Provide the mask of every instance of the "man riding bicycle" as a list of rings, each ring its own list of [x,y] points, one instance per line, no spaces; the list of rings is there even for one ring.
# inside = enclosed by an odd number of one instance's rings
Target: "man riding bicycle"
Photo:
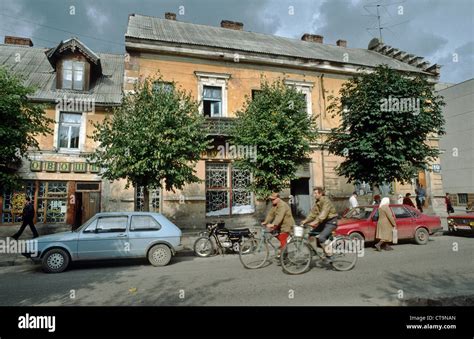
[[[315,203],[309,215],[302,222],[302,224],[308,224],[314,229],[309,233],[314,236],[314,232],[321,230],[319,234],[319,241],[327,257],[331,257],[332,253],[332,249],[330,245],[330,240],[328,239],[331,234],[337,227],[337,215],[335,207],[329,198],[325,196],[324,188],[316,187],[314,190]]]
[[[295,223],[291,211],[291,209],[288,204],[281,200],[279,193],[275,192],[271,194],[270,199],[272,202],[272,207],[268,213],[265,220],[261,224],[272,230],[279,230],[279,234],[277,237],[280,242],[280,246],[279,250],[278,257],[285,246],[287,242],[288,237]]]

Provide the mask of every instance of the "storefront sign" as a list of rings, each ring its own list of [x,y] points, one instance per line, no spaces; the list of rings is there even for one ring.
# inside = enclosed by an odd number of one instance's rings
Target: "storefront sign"
[[[100,168],[95,164],[88,164],[85,162],[63,162],[45,161],[41,161],[33,160],[30,164],[30,170],[33,172],[42,172],[40,171],[49,172],[56,172],[67,173],[71,172],[78,173],[84,173],[88,172],[93,173],[100,173]]]
[[[62,162],[60,163],[59,164],[59,171],[62,172],[71,172],[71,164],[68,162]]]
[[[56,162],[48,161],[44,162],[43,163],[43,170],[49,172],[56,172]]]

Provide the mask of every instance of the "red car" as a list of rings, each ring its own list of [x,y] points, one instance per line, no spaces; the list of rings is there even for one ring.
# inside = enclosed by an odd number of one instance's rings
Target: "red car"
[[[410,206],[397,204],[389,204],[390,207],[396,219],[399,240],[408,239],[413,239],[418,244],[427,244],[430,235],[442,230],[441,221],[439,217],[435,216],[429,216],[421,213]],[[344,215],[342,219],[338,220],[338,226],[336,230],[336,234],[347,235],[354,239],[363,240],[366,242],[374,242],[378,217],[378,205],[361,206],[351,209]]]
[[[449,232],[458,234],[474,234],[474,213],[469,213],[457,215],[451,215],[447,218],[448,224],[448,228]]]

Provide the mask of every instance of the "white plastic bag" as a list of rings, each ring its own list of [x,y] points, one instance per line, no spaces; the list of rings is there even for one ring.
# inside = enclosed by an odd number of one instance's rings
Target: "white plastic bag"
[[[393,227],[392,230],[392,238],[393,238],[392,242],[393,244],[397,244],[398,242],[398,231],[396,227]]]

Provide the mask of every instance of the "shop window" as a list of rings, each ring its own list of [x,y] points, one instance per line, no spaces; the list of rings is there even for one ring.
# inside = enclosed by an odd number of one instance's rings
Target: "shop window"
[[[251,181],[250,172],[236,168],[229,163],[206,163],[206,216],[211,216],[254,213],[253,199],[252,194],[248,189]]]
[[[38,223],[63,223],[66,221],[67,201],[67,182],[49,182],[43,181],[39,182],[38,195],[38,200],[36,208],[37,220]]]
[[[24,206],[23,199],[16,196],[25,194],[34,202],[35,182],[33,181],[25,181],[24,184],[24,190],[12,193],[8,192],[3,194],[3,198],[1,218],[1,223],[14,223],[21,222],[22,211]]]

